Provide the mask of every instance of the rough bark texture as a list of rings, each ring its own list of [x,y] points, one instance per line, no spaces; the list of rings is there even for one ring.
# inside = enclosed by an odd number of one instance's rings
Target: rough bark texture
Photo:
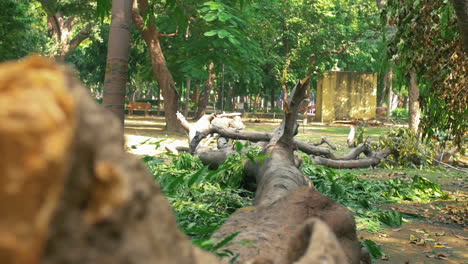
[[[126,86],[128,74],[128,67],[130,40],[131,6],[133,0],[112,0],[112,19],[109,34],[108,48],[106,68],[103,97],[103,106],[115,114],[119,119],[123,127],[125,116],[124,107]]]
[[[190,143],[191,152],[194,153],[196,148],[201,140],[207,136],[211,134],[218,134],[224,137],[233,139],[242,140],[247,140],[253,142],[258,142],[262,141],[269,142],[275,133],[245,131],[226,128],[214,126],[208,126],[208,129],[195,131],[194,133],[194,137],[189,137],[191,138]],[[296,144],[297,148],[307,154],[321,155],[335,159],[335,155],[328,148],[316,146],[313,144],[311,144],[294,139],[294,143]]]
[[[409,101],[409,128],[415,132],[416,134],[418,131],[418,129],[420,121],[420,114],[419,93],[419,88],[418,86],[416,73],[412,69],[410,72],[410,80]]]
[[[6,263],[145,263],[218,263],[216,258],[193,247],[190,242],[177,228],[174,216],[158,185],[153,182],[144,165],[135,157],[124,152],[120,121],[96,104],[74,78],[70,78],[72,73],[39,58],[33,58],[19,64],[11,63],[0,66],[0,88],[2,107],[0,122],[0,152],[11,153],[0,161],[1,184],[10,188],[0,190],[0,208],[3,216],[0,220],[0,259]],[[23,102],[26,104],[8,104],[2,100]]]
[[[321,165],[333,168],[341,169],[360,168],[365,168],[377,166],[382,160],[392,153],[390,150],[382,150],[374,155],[364,159],[358,159],[356,160],[352,159],[334,160],[321,157],[317,156],[312,156],[311,159],[315,165]]]
[[[462,39],[465,52],[468,53],[468,0],[452,0],[452,1],[458,21],[458,25],[460,30],[461,37]]]
[[[38,57],[0,66],[0,152],[9,154],[0,160],[0,182],[4,188],[0,189],[0,210],[4,217],[0,218],[0,259],[6,263],[20,264],[55,263],[120,263],[124,264],[167,263],[220,263],[219,259],[195,247],[177,228],[174,215],[160,189],[139,160],[124,151],[120,123],[113,115],[96,104],[67,69]],[[220,236],[241,230],[239,238],[251,240],[253,246],[232,245],[232,249],[241,256],[239,261],[258,260],[249,263],[323,263],[324,259],[332,263],[358,263],[359,251],[353,218],[349,211],[311,188],[310,184],[294,165],[291,156],[292,150],[285,137],[280,136],[276,145],[269,145],[266,149],[272,157],[261,169],[260,181],[264,191],[256,197],[256,207],[241,209],[232,216],[216,235]],[[268,167],[277,168],[277,160],[282,160],[283,169],[268,172]],[[271,185],[272,181],[281,183],[281,177],[288,191],[279,185]],[[8,103],[19,100],[25,103],[20,105]],[[263,256],[268,262],[260,262]]]
[[[153,71],[159,84],[162,95],[164,99],[164,111],[166,123],[166,130],[171,131],[180,131],[181,129],[176,117],[176,114],[179,109],[179,102],[180,96],[176,88],[172,75],[167,66],[165,57],[162,50],[160,39],[163,36],[156,25],[152,15],[148,15],[150,19],[149,23],[145,24],[144,18],[147,14],[148,6],[148,0],[134,0],[132,10],[133,20],[137,28],[142,35],[149,49]]]

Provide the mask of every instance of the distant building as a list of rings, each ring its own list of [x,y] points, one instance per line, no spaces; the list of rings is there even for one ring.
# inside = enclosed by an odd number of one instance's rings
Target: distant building
[[[377,95],[377,73],[350,72],[340,71],[331,71],[326,73],[318,80],[315,114],[315,121],[320,122],[331,122],[337,120],[352,118],[372,119],[376,117]]]

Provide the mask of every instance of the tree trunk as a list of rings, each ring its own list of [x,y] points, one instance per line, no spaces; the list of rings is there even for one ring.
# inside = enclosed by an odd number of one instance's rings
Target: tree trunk
[[[258,93],[255,97],[253,104],[253,111],[255,111],[259,108],[260,100],[260,93]]]
[[[228,92],[227,90],[228,97],[226,98],[226,102],[225,109],[229,111],[234,111],[233,106],[234,92],[235,92],[231,82],[228,82]]]
[[[225,107],[225,66],[223,63],[222,68],[222,81],[220,97],[220,106],[219,106],[222,112],[224,111]]]
[[[391,118],[392,110],[393,92],[393,66],[390,66],[387,79],[388,83],[387,88],[388,86],[388,91],[387,116],[387,120],[388,122]]]
[[[125,116],[124,108],[126,87],[128,76],[128,67],[130,40],[131,6],[133,0],[112,0],[112,20],[109,34],[107,60],[103,96],[103,106],[115,114],[119,119],[123,127]]]
[[[458,21],[458,25],[460,30],[460,33],[462,40],[465,52],[468,53],[468,0],[452,0],[453,4]]]
[[[270,95],[270,99],[271,109],[274,109],[276,105],[275,102],[277,100],[276,96],[276,92],[275,85],[273,85],[271,86]]]
[[[199,83],[197,83],[199,82],[195,83],[195,89],[192,96],[192,101],[196,103],[197,104],[198,104],[200,95],[199,88]],[[197,107],[197,105],[194,106]],[[195,110],[194,108],[193,110]]]
[[[417,134],[418,130],[420,119],[420,114],[419,93],[419,89],[417,81],[417,77],[413,69],[410,72],[410,77],[409,98],[409,118],[410,116],[409,124],[409,128]]]
[[[191,80],[192,79],[188,78],[186,80],[186,88],[185,101],[184,116],[188,116],[188,114],[190,107],[190,94],[191,84]]]
[[[200,97],[201,97],[198,106],[197,111],[195,115],[195,119],[198,119],[205,115],[206,108],[209,102],[210,96],[212,90],[214,85],[214,81],[216,77],[216,73],[213,72],[214,67],[214,63],[212,60],[209,64],[208,69],[208,78],[203,92]]]
[[[47,19],[53,31],[53,36],[55,36],[54,46],[54,50],[53,54],[54,58],[60,61],[64,61],[68,55],[69,55],[85,40],[90,36],[92,24],[90,23],[86,25],[73,36],[72,32],[76,31],[77,17],[67,17],[57,8],[58,4],[55,0],[52,1],[48,0],[39,0],[40,3],[47,15]]]
[[[149,23],[145,25],[144,17],[147,15],[148,4],[148,0],[135,0],[133,4],[133,19],[137,28],[142,35],[149,49],[153,71],[159,84],[160,89],[164,100],[164,112],[166,123],[166,131],[180,131],[181,129],[176,117],[176,114],[179,108],[179,102],[180,96],[176,88],[172,75],[167,67],[165,57],[163,53],[160,41],[161,35],[154,21],[152,14],[149,15],[150,19]]]

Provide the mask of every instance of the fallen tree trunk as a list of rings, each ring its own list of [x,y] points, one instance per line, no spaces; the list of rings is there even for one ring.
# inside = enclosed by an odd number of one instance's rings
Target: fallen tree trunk
[[[114,116],[96,104],[69,71],[42,58],[34,57],[18,62],[0,65],[0,153],[10,153],[0,160],[0,184],[5,187],[0,190],[0,240],[0,258],[6,262],[14,264],[63,263],[126,263],[134,264],[157,263],[221,263],[218,258],[193,246],[178,229],[172,211],[158,186],[138,159],[124,151],[120,124]],[[234,251],[242,256],[237,261],[256,263],[253,259],[267,258],[270,263],[322,263],[326,259],[330,263],[358,263],[359,251],[352,216],[348,210],[320,194],[309,186],[309,182],[293,164],[290,137],[281,136],[277,144],[266,147],[272,158],[261,169],[259,188],[264,190],[257,195],[255,211],[245,207],[230,218],[217,234],[221,236],[235,226],[235,231],[241,231],[238,237],[250,238],[254,246]],[[234,219],[246,218],[246,228]],[[279,161],[285,166],[278,171]],[[24,104],[12,104],[19,100]]]
[[[190,143],[190,149],[191,153],[195,153],[198,145],[206,136],[214,134],[218,134],[223,137],[239,140],[247,140],[253,142],[259,142],[261,141],[268,142],[273,138],[274,133],[267,133],[238,130],[215,126],[213,126],[201,131],[199,130],[195,132],[195,136],[191,138]],[[332,158],[332,159],[337,157],[332,153],[330,149],[323,147],[316,146],[309,144],[305,142],[294,139],[294,143],[296,144],[298,149],[309,155],[321,155]]]
[[[367,143],[361,145],[350,151],[347,155],[341,156],[337,156],[329,149],[315,146],[329,140],[323,139],[320,143],[312,144],[306,143],[302,141],[293,140],[298,149],[308,154],[312,154],[311,157],[316,165],[321,165],[336,168],[362,168],[376,166],[385,158],[392,153],[389,153],[381,157],[373,156],[373,151]],[[237,152],[232,149],[225,149],[227,146],[225,141],[222,149],[212,150],[207,149],[197,150],[198,145],[207,135],[219,134],[221,137],[239,140],[247,140],[253,142],[260,142],[273,139],[274,133],[266,133],[245,131],[237,130],[214,126],[212,126],[203,131],[197,131],[195,136],[190,143],[190,152],[199,156],[203,164],[208,165],[213,169],[216,168],[224,162],[230,154]],[[367,159],[356,160],[362,152],[370,158]],[[384,151],[383,153],[388,153]]]
[[[390,150],[386,149],[381,151],[380,151],[374,156],[369,157],[364,159],[350,160],[334,160],[321,157],[317,156],[311,156],[310,158],[314,165],[320,165],[338,169],[362,168],[365,168],[377,166],[379,163],[389,155],[393,152]]]
[[[238,209],[212,237],[222,238],[236,232],[240,232],[234,239],[234,243],[226,247],[233,252],[242,252],[237,260],[241,263],[254,258],[254,263],[290,263],[298,260],[305,255],[306,248],[321,247],[317,244],[313,245],[299,242],[301,236],[308,237],[307,231],[311,229],[302,225],[312,218],[320,218],[327,224],[338,239],[332,248],[326,245],[328,254],[335,256],[335,258],[325,258],[332,263],[360,263],[361,253],[359,244],[357,240],[354,220],[351,212],[346,208],[324,196],[312,187],[312,183],[296,166],[294,159],[294,136],[296,132],[296,121],[298,108],[304,96],[308,79],[299,83],[294,90],[287,106],[284,121],[271,137],[268,145],[264,148],[264,152],[269,157],[262,163],[256,163],[256,177],[257,187],[253,207]],[[249,245],[245,245],[242,241],[250,241]]]

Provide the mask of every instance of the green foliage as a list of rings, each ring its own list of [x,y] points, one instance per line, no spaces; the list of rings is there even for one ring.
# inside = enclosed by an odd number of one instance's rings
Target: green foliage
[[[2,61],[20,58],[34,52],[42,52],[42,47],[46,41],[46,34],[40,31],[46,31],[45,27],[41,26],[41,15],[37,10],[37,3],[27,3],[26,1],[8,0],[2,0],[0,3],[0,61]]]
[[[356,136],[356,144],[359,145],[363,143],[364,143],[365,139],[364,138],[365,133],[367,129],[366,128],[364,125],[360,125],[359,127],[358,125]]]
[[[395,154],[388,157],[388,159],[395,164],[406,167],[415,167],[419,168],[425,166],[431,166],[432,162],[432,159],[435,155],[434,147],[429,142],[425,144],[421,142],[413,131],[407,128],[399,128],[399,129],[390,131],[389,133],[380,137],[376,149],[391,149]],[[388,167],[392,165],[391,163],[384,163],[384,166]]]
[[[336,170],[326,167],[313,165],[311,161],[306,159],[301,168],[305,175],[309,176],[317,190],[323,194],[348,207],[354,212],[359,228],[368,230],[374,232],[379,231],[383,225],[394,227],[402,225],[402,217],[398,212],[381,210],[377,207],[382,204],[406,201],[427,202],[436,199],[447,199],[448,195],[442,191],[438,185],[420,176],[415,176],[409,180],[390,179],[382,181],[375,181],[365,180],[351,174],[340,175]]]
[[[383,251],[380,246],[375,243],[374,241],[370,240],[366,240],[362,242],[361,245],[367,248],[370,254],[373,259],[377,259],[385,255]]]
[[[247,156],[239,154],[232,155],[216,170],[210,170],[205,166],[202,165],[198,157],[186,154],[176,156],[172,156],[172,163],[163,163],[159,159],[149,158],[145,158],[144,160],[157,181],[160,183],[165,194],[171,203],[175,211],[179,227],[187,234],[199,240],[195,240],[199,245],[208,247],[213,243],[204,242],[227,218],[231,214],[238,208],[249,206],[253,198],[253,193],[244,189],[240,188],[242,183],[243,161]],[[230,255],[228,252],[219,252],[217,253]],[[217,252],[219,248],[214,247]]]
[[[396,211],[384,211],[380,213],[379,212],[378,217],[379,221],[385,225],[389,227],[398,227],[402,225],[403,221],[402,217],[400,213]]]
[[[218,257],[230,257],[232,258],[230,262],[231,263],[235,263],[235,260],[238,258],[239,254],[235,254],[231,251],[226,249],[220,250],[224,247],[232,243],[232,240],[240,233],[238,232],[232,234],[221,240],[216,238],[208,239],[209,240],[204,239],[196,238],[192,240],[193,243],[203,249],[207,251],[215,253]]]
[[[408,109],[404,108],[396,108],[396,109],[392,111],[392,117],[399,118],[408,118],[409,114],[408,113]]]
[[[437,130],[443,130],[453,137],[455,143],[462,147],[464,143],[464,138],[467,127],[466,117],[468,113],[468,96],[460,96],[468,93],[468,78],[466,78],[466,69],[468,65],[467,54],[463,50],[456,18],[451,1],[444,0],[422,1],[389,0],[382,13],[382,24],[389,24],[395,33],[389,38],[388,49],[389,57],[395,62],[396,70],[396,78],[408,82],[408,71],[413,70],[417,73],[422,111],[422,118],[420,126],[424,138],[431,141],[436,135]]]

